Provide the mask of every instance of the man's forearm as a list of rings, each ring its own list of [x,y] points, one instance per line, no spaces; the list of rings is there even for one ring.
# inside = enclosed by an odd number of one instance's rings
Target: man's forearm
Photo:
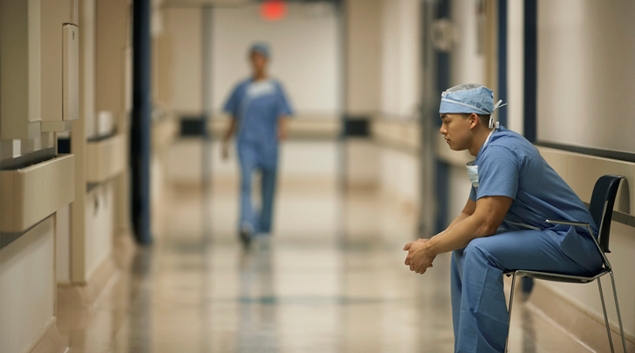
[[[491,235],[485,226],[483,220],[473,215],[466,216],[462,219],[457,218],[446,230],[431,238],[426,244],[430,251],[435,255],[463,248],[473,239],[484,236]]]
[[[468,202],[463,212],[465,218],[458,217],[447,230],[432,238],[426,243],[426,247],[435,255],[463,248],[473,239],[485,236],[493,235],[502,223],[513,201],[512,198],[501,196],[493,196],[480,198],[476,203]]]
[[[447,232],[452,230],[459,224],[464,220],[470,216],[471,215],[465,212],[463,212],[457,216],[443,232]]]
[[[225,142],[229,141],[232,137],[236,129],[236,119],[234,118],[233,117],[228,128],[226,131],[224,136],[223,139]]]
[[[286,116],[282,116],[279,118],[278,127],[278,135],[279,139],[283,139],[287,137],[288,135],[288,122],[289,118]]]

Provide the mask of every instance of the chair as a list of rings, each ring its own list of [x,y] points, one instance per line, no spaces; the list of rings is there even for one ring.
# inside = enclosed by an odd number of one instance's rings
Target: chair
[[[610,274],[622,343],[624,352],[626,353],[626,346],[621,317],[613,273],[611,265],[605,254],[610,252],[609,247],[609,243],[610,231],[613,209],[619,184],[624,177],[616,175],[604,175],[598,179],[594,187],[589,209],[594,221],[598,225],[599,233],[597,237],[593,234],[591,226],[586,223],[565,221],[561,220],[547,220],[548,223],[569,225],[579,227],[586,227],[590,234],[592,234],[598,249],[602,256],[603,260],[603,268],[601,272],[591,277],[568,275],[546,272],[533,271],[518,269],[518,270],[506,272],[508,276],[512,275],[512,280],[511,291],[509,301],[509,317],[511,323],[511,317],[516,277],[529,277],[544,280],[560,282],[579,283],[587,283],[597,280],[611,352],[614,352],[614,349],[601,282],[599,278],[607,274]],[[507,341],[505,351],[507,352]]]

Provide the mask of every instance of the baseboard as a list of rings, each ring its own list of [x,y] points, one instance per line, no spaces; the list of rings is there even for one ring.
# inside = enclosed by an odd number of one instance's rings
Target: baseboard
[[[554,291],[536,279],[533,290],[529,298],[525,304],[528,310],[533,311],[538,315],[547,318],[562,328],[578,340],[593,350],[599,352],[608,351],[609,344],[604,323],[603,317],[590,313],[588,311]],[[618,327],[612,325],[612,336],[616,352],[622,352],[621,345],[621,340]],[[627,351],[631,352],[635,352],[635,338],[631,335],[626,334],[626,339]],[[607,305],[611,305],[612,301],[608,301]],[[593,283],[588,285],[597,286]]]
[[[64,306],[79,306],[91,309],[98,307],[101,299],[116,283],[120,277],[120,272],[116,265],[112,255],[109,255],[93,273],[86,283],[81,285],[65,284],[58,284],[58,290],[57,295],[58,303],[64,303]]]
[[[68,347],[63,344],[62,339],[56,324],[56,317],[51,317],[51,318],[34,339],[31,344],[26,347],[22,350],[22,353],[62,353],[67,351]]]

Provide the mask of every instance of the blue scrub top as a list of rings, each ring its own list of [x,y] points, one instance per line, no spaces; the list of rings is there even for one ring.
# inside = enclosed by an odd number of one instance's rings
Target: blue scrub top
[[[555,219],[591,223],[593,231],[597,235],[597,228],[590,214],[582,201],[566,183],[541,156],[535,146],[522,136],[501,126],[493,132],[488,141],[480,150],[474,163],[478,168],[478,187],[472,187],[470,198],[475,201],[480,198],[488,196],[506,196],[514,200],[502,224],[502,228],[509,231],[532,229],[542,230],[555,227],[544,220],[548,219]],[[578,233],[585,230],[577,229]]]
[[[224,111],[239,120],[238,142],[245,142],[271,144],[277,144],[278,126],[278,121],[281,116],[292,116],[292,110],[288,101],[282,85],[277,81],[272,79],[261,81],[253,81],[253,79],[248,79],[239,83],[234,89],[224,106]]]

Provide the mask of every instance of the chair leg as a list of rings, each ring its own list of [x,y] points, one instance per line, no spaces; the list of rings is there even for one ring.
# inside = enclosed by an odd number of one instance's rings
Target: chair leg
[[[508,330],[505,347],[505,353],[509,352],[508,351],[509,334],[510,332],[511,322],[512,308],[514,295],[515,287],[516,276],[516,272],[514,272],[512,278],[511,288],[509,301],[508,312],[509,310]]]
[[[614,349],[611,332],[610,330],[606,307],[600,278],[598,278],[597,281],[600,295],[605,323],[606,328],[609,341],[610,347],[611,352],[614,353]]]
[[[623,352],[626,353],[627,351],[625,341],[625,337],[624,335],[622,322],[621,315],[619,307],[617,294],[615,282],[613,273],[614,272],[610,271],[610,274],[613,292],[615,303],[618,320],[620,331],[621,339],[623,347]]]

